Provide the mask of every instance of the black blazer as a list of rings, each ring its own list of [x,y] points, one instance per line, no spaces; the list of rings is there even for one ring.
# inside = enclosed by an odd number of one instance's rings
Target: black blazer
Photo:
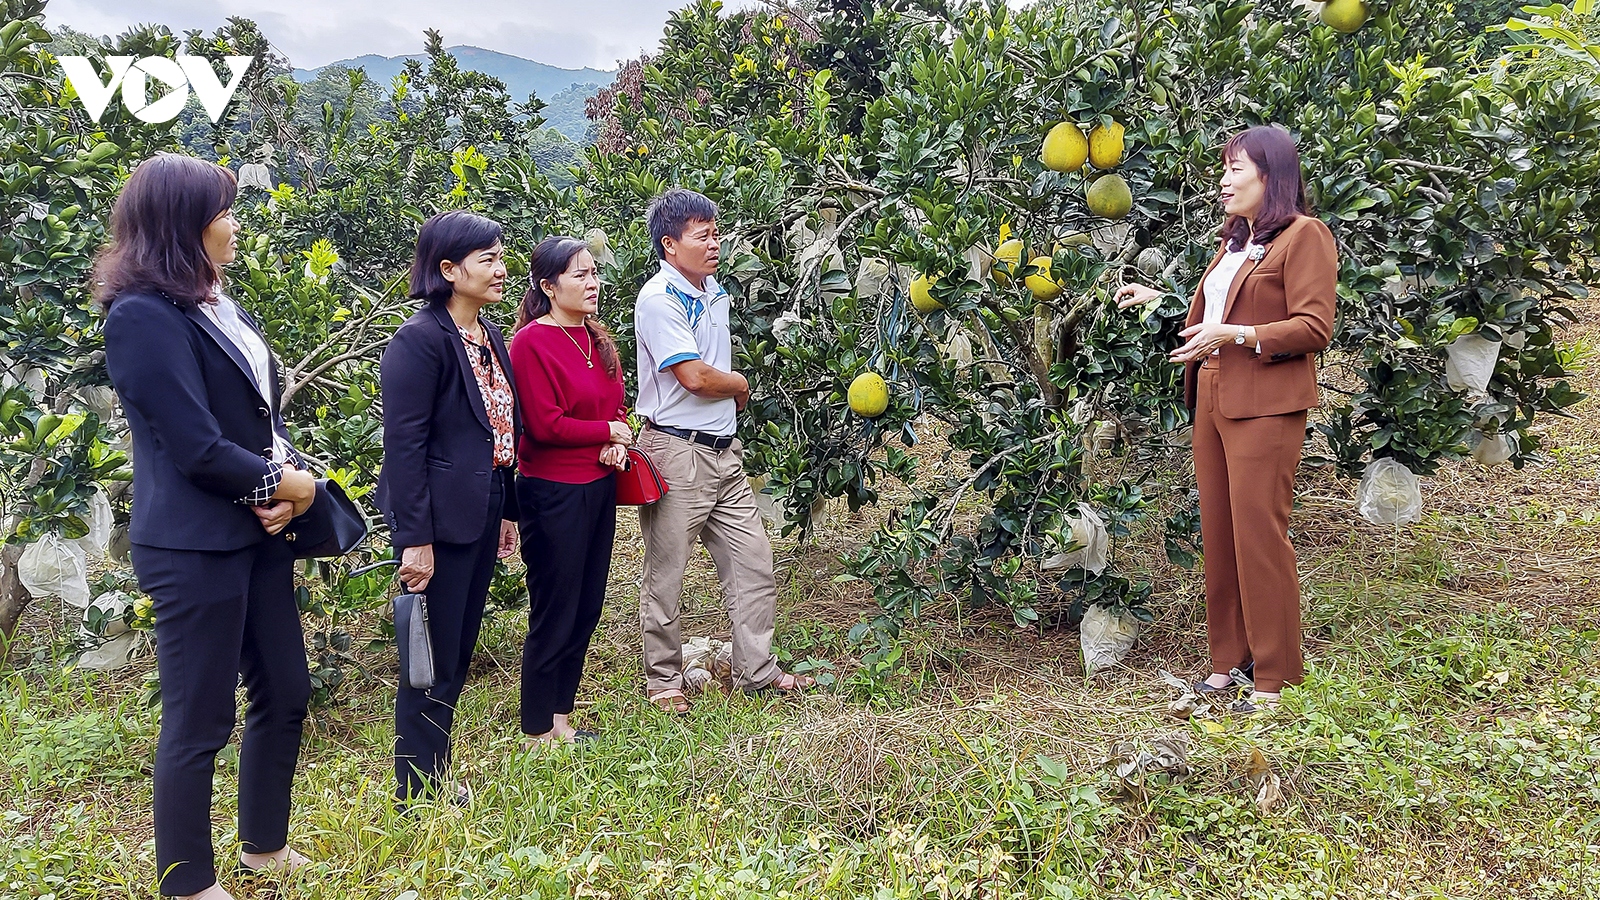
[[[262,397],[245,357],[207,315],[197,309],[185,312],[161,294],[127,293],[113,301],[103,327],[108,371],[129,423],[134,475],[130,541],[164,549],[227,551],[241,549],[269,537],[252,510],[236,501],[258,489],[269,472],[274,430],[288,439],[279,409],[276,361],[272,363],[273,397]]]
[[[465,543],[477,540],[485,527],[493,478],[504,476],[493,468],[494,433],[459,331],[444,306],[432,304],[411,316],[393,336],[381,360],[384,458],[375,496],[396,548],[426,545],[436,542]],[[514,395],[510,361],[501,332],[492,324],[480,319]],[[508,483],[503,491],[502,519],[517,520],[515,492]],[[516,411],[513,427],[520,432],[520,406]]]

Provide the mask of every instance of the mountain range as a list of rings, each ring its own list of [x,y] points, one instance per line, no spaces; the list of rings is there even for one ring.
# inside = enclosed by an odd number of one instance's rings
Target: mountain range
[[[583,117],[583,101],[614,80],[616,72],[589,68],[567,69],[504,53],[466,45],[447,48],[462,69],[480,72],[502,80],[513,100],[521,102],[531,93],[550,105],[543,113],[549,124],[574,141],[582,141],[587,122]],[[368,77],[386,89],[395,75],[401,73],[408,59],[426,60],[424,54],[389,57],[370,54],[335,62],[315,69],[293,69],[296,81],[307,82],[314,80],[323,70],[336,67],[364,69]]]

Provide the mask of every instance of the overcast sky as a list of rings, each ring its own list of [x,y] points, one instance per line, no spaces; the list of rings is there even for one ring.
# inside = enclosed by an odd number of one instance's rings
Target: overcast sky
[[[255,20],[274,44],[297,67],[310,68],[369,53],[391,56],[421,52],[426,28],[440,29],[447,47],[466,43],[566,68],[591,67],[605,70],[656,46],[668,14],[688,0],[473,0],[455,4],[431,0],[50,0],[47,21],[92,33],[113,35],[139,23],[165,24],[178,33],[190,28],[213,29],[234,14]],[[731,0],[729,8],[751,5],[755,0]]]

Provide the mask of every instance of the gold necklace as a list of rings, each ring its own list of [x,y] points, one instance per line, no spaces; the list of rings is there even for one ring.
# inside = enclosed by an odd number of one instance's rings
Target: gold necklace
[[[593,361],[592,356],[593,352],[592,339],[585,325],[586,343],[590,346],[587,351],[572,338],[566,327],[556,322],[556,326],[566,336],[576,349],[584,356],[588,368],[593,369]],[[555,322],[553,315],[552,322]]]

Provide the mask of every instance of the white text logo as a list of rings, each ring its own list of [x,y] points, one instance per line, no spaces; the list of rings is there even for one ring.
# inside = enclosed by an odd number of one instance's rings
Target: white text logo
[[[254,60],[247,56],[228,56],[223,59],[232,75],[232,81],[224,87],[208,59],[199,56],[147,57],[140,59],[124,56],[105,57],[104,64],[110,71],[110,79],[104,81],[89,58],[81,56],[60,56],[59,61],[63,71],[93,121],[98,122],[114,95],[121,88],[123,106],[136,118],[149,123],[171,122],[182,111],[192,90],[213,123],[218,122]],[[152,80],[166,86],[166,92],[152,100],[149,95]]]

